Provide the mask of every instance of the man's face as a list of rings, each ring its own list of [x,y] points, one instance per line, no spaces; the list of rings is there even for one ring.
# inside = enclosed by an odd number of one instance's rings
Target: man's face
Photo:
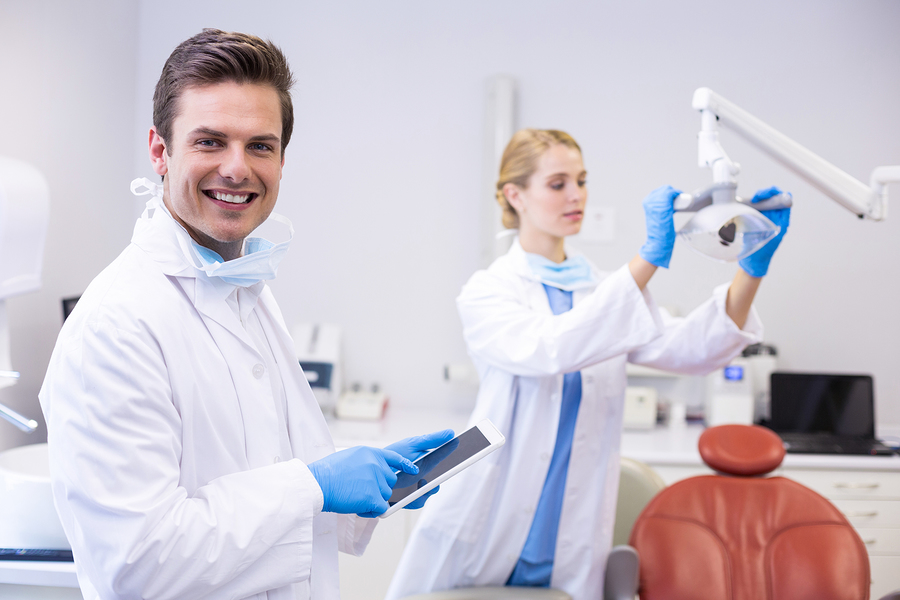
[[[227,261],[239,256],[243,240],[270,215],[276,202],[282,171],[281,137],[282,125],[279,99],[275,89],[266,85],[225,83],[185,88],[178,101],[178,114],[173,122],[171,140],[163,140],[153,128],[150,132],[150,155],[156,174],[165,175],[163,201],[175,219],[184,226],[196,242],[217,252]]]

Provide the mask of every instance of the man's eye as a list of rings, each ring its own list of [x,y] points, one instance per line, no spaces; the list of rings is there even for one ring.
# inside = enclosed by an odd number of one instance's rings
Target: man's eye
[[[585,187],[587,183],[587,181],[585,180],[580,180],[578,183],[579,187]]]
[[[272,151],[272,147],[266,144],[262,143],[251,144],[250,149],[259,152],[268,152]]]
[[[203,139],[205,140],[198,140],[198,144],[202,146],[209,147],[214,147],[218,144],[215,140]]]

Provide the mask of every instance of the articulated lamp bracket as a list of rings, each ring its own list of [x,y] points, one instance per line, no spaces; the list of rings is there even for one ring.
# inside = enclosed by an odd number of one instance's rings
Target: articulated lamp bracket
[[[701,112],[701,129],[698,135],[698,166],[711,168],[713,175],[713,186],[735,183],[741,167],[729,159],[719,141],[719,125],[724,126],[734,131],[831,198],[860,217],[883,221],[887,215],[887,184],[900,182],[900,165],[878,167],[872,171],[868,186],[817,155],[711,90],[707,88],[699,88],[694,93],[692,107]],[[718,189],[711,192],[714,203],[727,200],[727,191]],[[753,207],[763,209],[772,207],[757,203]],[[689,205],[689,199],[685,198],[680,204]]]
[[[723,125],[733,130],[862,219],[883,220],[887,214],[887,184],[900,181],[900,165],[878,167],[871,173],[870,184],[866,185],[707,88],[699,88],[694,93],[693,108],[701,112],[701,128],[698,134],[698,166],[712,170],[713,184],[691,193],[680,194],[674,201],[675,211],[698,213],[679,232],[679,236],[695,250],[709,257],[723,261],[739,260],[755,252],[781,230],[759,211],[790,207],[792,203],[791,194],[783,193],[755,204],[737,196],[737,176],[741,173],[740,165],[730,159],[719,142],[719,126]]]

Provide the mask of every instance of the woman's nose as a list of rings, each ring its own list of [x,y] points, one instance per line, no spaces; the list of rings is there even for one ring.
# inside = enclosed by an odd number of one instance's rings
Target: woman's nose
[[[568,189],[568,197],[569,201],[583,201],[587,196],[587,191],[586,186],[580,186],[576,183],[572,183]]]

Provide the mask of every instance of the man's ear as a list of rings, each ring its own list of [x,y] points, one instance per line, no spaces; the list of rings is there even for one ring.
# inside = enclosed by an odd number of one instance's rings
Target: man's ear
[[[151,127],[149,133],[149,154],[151,163],[156,174],[163,176],[167,173],[168,168],[167,163],[167,149],[165,140],[160,136],[155,127]]]
[[[508,203],[513,207],[517,213],[523,212],[524,206],[520,188],[516,185],[512,183],[507,183],[502,187],[502,191],[506,198]]]

